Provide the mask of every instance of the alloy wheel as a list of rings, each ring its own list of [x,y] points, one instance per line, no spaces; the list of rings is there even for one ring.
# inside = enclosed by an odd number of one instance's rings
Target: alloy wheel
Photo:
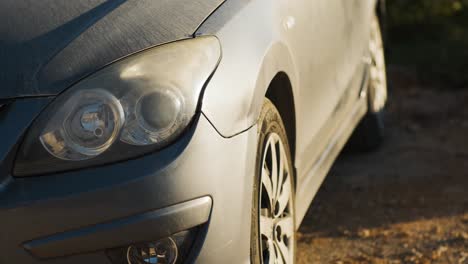
[[[261,182],[261,187],[259,203],[259,225],[261,240],[260,246],[262,259],[262,263],[269,264],[294,264],[295,236],[293,195],[292,177],[290,165],[287,158],[284,145],[279,135],[275,133],[270,133],[266,142],[262,161]]]

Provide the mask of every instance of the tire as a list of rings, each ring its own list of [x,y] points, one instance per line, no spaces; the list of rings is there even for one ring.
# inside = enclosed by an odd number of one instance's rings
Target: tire
[[[377,16],[374,16],[371,26],[371,38],[370,36],[369,46],[371,61],[369,72],[370,77],[367,89],[368,107],[368,111],[359,124],[356,129],[350,140],[349,145],[352,150],[363,151],[372,151],[377,149],[383,144],[385,132],[384,119],[385,105],[387,100],[388,86],[386,74],[385,59],[382,34],[379,20]]]
[[[295,232],[294,173],[290,150],[285,128],[278,109],[266,98],[258,122],[258,144],[252,203],[251,246],[251,263],[280,263],[295,264],[296,236]],[[275,262],[274,258],[282,258],[283,262]]]

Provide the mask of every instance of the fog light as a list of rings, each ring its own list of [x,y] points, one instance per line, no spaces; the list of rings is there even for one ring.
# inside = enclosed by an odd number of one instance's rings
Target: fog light
[[[180,264],[184,262],[193,244],[197,234],[198,228],[184,231],[174,234],[169,237],[164,238],[150,242],[135,243],[124,247],[115,248],[106,250],[107,255],[113,264]]]
[[[127,258],[128,264],[144,264],[148,263],[153,264],[173,264],[177,261],[178,255],[178,250],[177,246],[175,242],[172,238],[165,238],[152,243],[146,243],[138,245],[133,245],[128,247],[127,252]]]

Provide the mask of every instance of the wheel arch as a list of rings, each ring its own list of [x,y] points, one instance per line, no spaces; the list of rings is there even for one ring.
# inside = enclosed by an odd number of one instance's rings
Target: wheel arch
[[[296,113],[295,108],[294,95],[291,82],[288,75],[283,71],[277,73],[271,81],[266,92],[265,97],[269,99],[275,106],[278,110],[282,118],[285,128],[290,147],[291,155],[294,164],[295,157],[296,143]]]
[[[223,55],[219,66],[206,88],[202,104],[202,111],[223,137],[231,137],[243,132],[256,124],[265,98],[269,98],[277,107],[282,115],[287,116],[284,120],[291,146],[291,155],[295,157],[296,138],[297,102],[295,102],[298,86],[297,70],[283,25],[278,23],[277,11],[282,7],[277,3],[266,0],[242,1],[227,1],[215,12],[210,16],[198,30],[195,36],[206,35],[215,35],[220,41]],[[263,17],[259,21],[257,17]],[[250,27],[244,27],[247,23]]]

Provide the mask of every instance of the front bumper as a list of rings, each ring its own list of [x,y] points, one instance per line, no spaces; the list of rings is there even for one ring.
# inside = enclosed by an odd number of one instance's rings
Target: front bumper
[[[227,139],[220,136],[202,114],[195,125],[175,143],[161,151],[140,158],[99,167],[37,177],[15,178],[10,175],[15,150],[22,134],[48,101],[44,99],[24,99],[16,101],[0,114],[0,130],[3,135],[0,139],[0,263],[81,263],[111,263],[104,251],[109,248],[155,239],[196,226],[205,226],[205,233],[197,239],[189,258],[189,262],[204,263],[249,263],[250,242],[250,210],[256,150],[256,129],[251,129],[235,137]],[[21,120],[14,124],[8,120]]]

